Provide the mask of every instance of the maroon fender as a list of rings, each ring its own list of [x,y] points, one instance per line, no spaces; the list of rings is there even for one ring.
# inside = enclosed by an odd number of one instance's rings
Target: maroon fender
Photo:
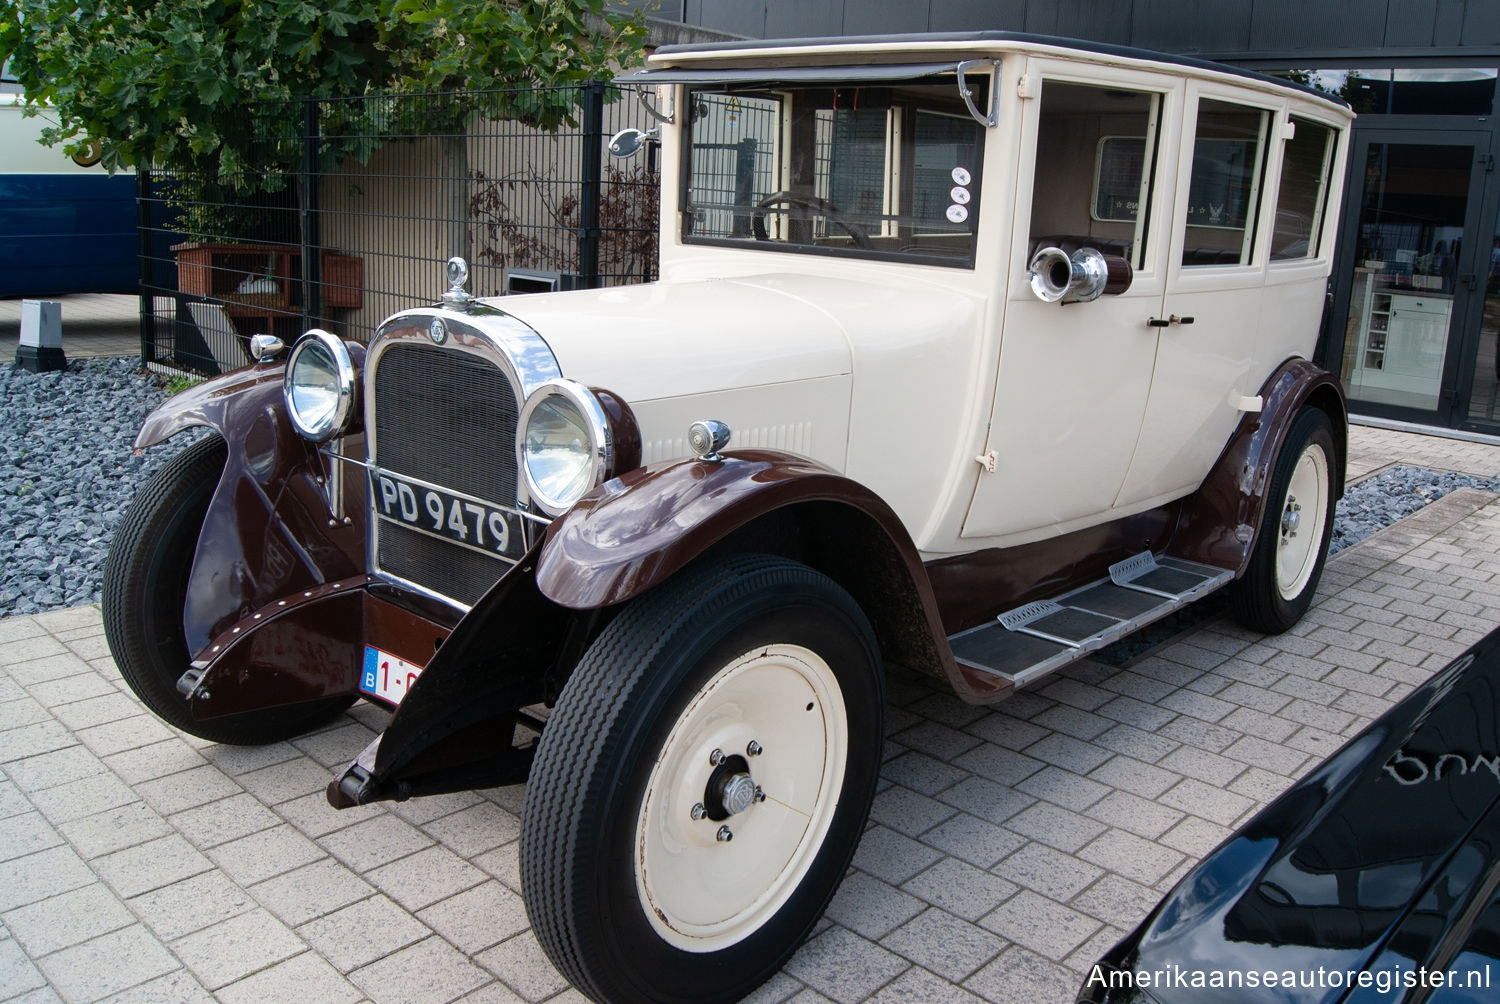
[[[1228,445],[1197,492],[1186,499],[1168,554],[1235,571],[1238,578],[1248,565],[1266,506],[1265,494],[1274,464],[1292,422],[1304,407],[1317,407],[1329,413],[1338,457],[1333,458],[1334,498],[1343,494],[1347,446],[1347,411],[1342,389],[1335,375],[1302,358],[1286,361],[1261,388],[1262,411],[1245,415]]]
[[[208,427],[225,440],[227,463],[206,515],[190,575],[183,621],[188,650],[199,658],[214,637],[279,597],[364,574],[364,481],[357,477],[345,478],[344,511],[349,521],[333,524],[326,491],[328,471],[315,446],[299,436],[291,424],[282,401],[282,365],[256,364],[215,378],[172,397],[148,416],[136,440],[137,449],[151,446],[190,427]],[[363,347],[348,343],[358,371],[363,361]],[[346,438],[345,443],[362,456],[361,435]]]
[[[1009,687],[1002,681],[965,674],[952,657],[926,570],[905,528],[887,504],[867,488],[814,461],[773,451],[743,450],[726,455],[721,462],[679,461],[638,469],[605,483],[550,526],[537,567],[537,586],[545,597],[566,608],[592,609],[625,602],[660,583],[709,550],[767,550],[790,555],[829,575],[846,588],[869,614],[887,659],[949,680],[961,697],[991,702]]]

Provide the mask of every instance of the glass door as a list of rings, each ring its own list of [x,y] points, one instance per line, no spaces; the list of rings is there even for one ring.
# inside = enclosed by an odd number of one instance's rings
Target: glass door
[[[1353,413],[1383,416],[1433,424],[1450,425],[1460,404],[1459,375],[1464,354],[1454,348],[1466,341],[1482,275],[1488,276],[1489,248],[1484,248],[1484,272],[1478,271],[1479,218],[1489,141],[1486,132],[1368,130],[1357,138],[1350,164],[1361,174],[1358,202],[1347,215],[1339,261],[1346,280],[1341,375]]]
[[[1478,281],[1484,290],[1477,334],[1472,341],[1471,351],[1466,354],[1471,363],[1471,371],[1461,382],[1469,391],[1460,427],[1493,434],[1500,432],[1500,213],[1496,214],[1491,245],[1482,250]]]

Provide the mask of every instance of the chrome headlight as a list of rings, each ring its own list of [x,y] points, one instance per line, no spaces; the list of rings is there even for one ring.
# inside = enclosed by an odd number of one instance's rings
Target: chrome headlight
[[[607,476],[613,457],[608,418],[598,399],[586,388],[572,380],[554,379],[543,382],[528,398],[520,414],[518,447],[520,464],[532,502],[550,516],[560,515]]]
[[[349,351],[343,341],[329,332],[315,328],[309,330],[298,340],[291,353],[284,376],[284,395],[290,419],[300,435],[314,442],[323,442],[343,431],[348,424],[354,406],[355,372]]]

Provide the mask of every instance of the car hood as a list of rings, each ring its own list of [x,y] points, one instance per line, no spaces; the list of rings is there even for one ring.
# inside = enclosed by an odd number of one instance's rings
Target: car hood
[[[1500,636],[1497,632],[1427,683],[1271,804],[1181,881],[1139,929],[1105,958],[1117,968],[1170,975],[1149,994],[1163,1004],[1244,1000],[1245,989],[1177,986],[1171,974],[1187,971],[1345,972],[1392,964],[1394,951],[1407,967],[1447,964],[1449,929],[1464,915],[1480,910],[1493,892],[1481,879],[1492,871],[1500,851],[1500,839],[1487,839],[1500,816]],[[1301,986],[1258,989],[1256,999],[1329,1003],[1344,998],[1347,987]]]
[[[845,375],[851,371],[852,357],[847,333],[826,310],[792,293],[793,277],[762,277],[651,284],[540,295],[509,296],[486,302],[530,326],[548,342],[566,378],[609,389],[631,403],[732,389]],[[856,295],[842,284],[831,280],[824,291],[831,300]]]

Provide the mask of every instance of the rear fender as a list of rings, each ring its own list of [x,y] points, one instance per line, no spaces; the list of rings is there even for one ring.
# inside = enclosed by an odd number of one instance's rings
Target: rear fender
[[[258,364],[212,379],[168,399],[147,418],[136,440],[137,449],[152,446],[190,427],[208,428],[225,440],[227,464],[207,511],[189,579],[183,624],[189,652],[200,658],[214,637],[279,597],[364,574],[364,486],[360,478],[345,481],[342,514],[336,519],[328,496],[329,473],[315,446],[300,436],[291,425],[282,400],[282,365]],[[362,435],[345,437],[345,447],[362,454]],[[363,347],[347,342],[357,368],[363,363]]]
[[[1343,497],[1348,435],[1347,409],[1342,389],[1335,375],[1304,359],[1290,359],[1276,371],[1261,389],[1262,407],[1259,413],[1247,413],[1224,451],[1197,492],[1186,499],[1173,540],[1167,550],[1172,555],[1234,571],[1237,578],[1248,566],[1267,503],[1265,496],[1277,457],[1292,423],[1304,407],[1320,408],[1330,417],[1337,456],[1333,458],[1334,498]]]
[[[801,561],[833,578],[861,605],[875,627],[885,660],[948,679],[965,699],[989,702],[1009,688],[995,678],[965,674],[952,657],[927,573],[905,527],[885,502],[867,488],[810,459],[774,451],[746,450],[727,454],[720,462],[680,461],[638,469],[606,483],[550,526],[537,568],[537,588],[561,607],[587,611],[621,604],[649,590],[704,554],[739,550],[776,553]]]

